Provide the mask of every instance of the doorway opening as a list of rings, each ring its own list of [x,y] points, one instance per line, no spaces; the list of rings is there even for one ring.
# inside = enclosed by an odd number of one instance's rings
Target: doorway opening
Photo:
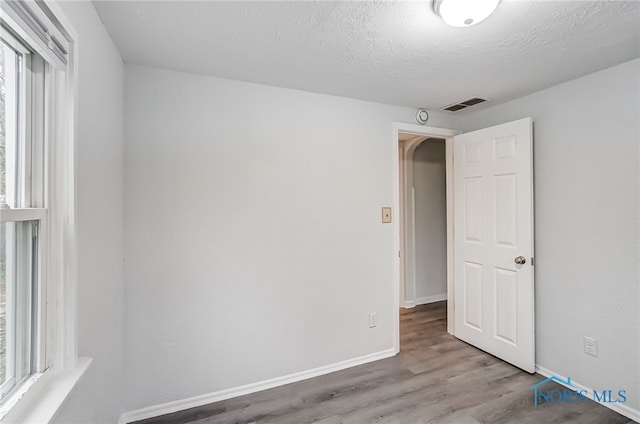
[[[397,175],[396,186],[397,192],[395,208],[398,211],[396,225],[398,260],[396,290],[395,315],[397,316],[395,340],[396,352],[400,350],[399,333],[401,308],[410,308],[427,303],[440,302],[447,299],[447,331],[453,335],[453,314],[454,308],[452,270],[453,247],[451,178],[452,166],[452,138],[459,132],[445,129],[408,124],[396,124],[395,129]]]
[[[400,307],[407,308],[447,300],[446,279],[447,275],[446,262],[447,241],[446,225],[447,221],[446,210],[446,160],[444,139],[403,133],[399,133],[399,144],[400,168],[405,181],[401,186],[401,219],[403,223],[404,253],[404,272],[400,288]]]
[[[397,198],[394,206],[398,209],[399,222],[396,227],[398,255],[398,268],[395,306],[399,314],[402,289],[403,299],[416,294],[416,288],[408,285],[416,271],[416,262],[425,260],[416,257],[415,228],[415,203],[413,161],[406,160],[407,145],[413,142],[417,145],[434,138],[445,140],[446,159],[447,295],[447,331],[455,337],[496,356],[528,372],[535,371],[533,235],[533,168],[532,145],[533,122],[530,117],[457,135],[453,131],[405,124],[395,124],[394,149],[397,165]],[[403,132],[407,134],[401,150],[398,143]]]

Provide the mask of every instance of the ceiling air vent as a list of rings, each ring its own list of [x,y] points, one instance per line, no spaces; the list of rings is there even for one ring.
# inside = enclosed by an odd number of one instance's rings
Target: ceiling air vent
[[[487,99],[477,98],[479,97],[475,97],[470,99],[459,102],[443,107],[442,110],[450,111],[455,112],[480,103],[487,101]]]
[[[468,106],[461,104],[455,104],[444,108],[443,110],[451,111],[454,112],[465,108]]]

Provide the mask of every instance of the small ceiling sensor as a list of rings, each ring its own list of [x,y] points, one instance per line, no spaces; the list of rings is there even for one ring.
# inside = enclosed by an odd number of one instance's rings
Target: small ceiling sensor
[[[492,14],[499,4],[500,0],[433,0],[433,10],[439,16],[448,24],[455,27],[466,27],[474,25],[484,20]]]
[[[427,123],[429,116],[428,111],[425,109],[418,109],[416,113],[415,118],[418,124],[423,125]]]

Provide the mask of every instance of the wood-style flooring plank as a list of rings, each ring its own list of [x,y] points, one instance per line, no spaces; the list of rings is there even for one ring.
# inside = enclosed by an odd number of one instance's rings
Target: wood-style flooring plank
[[[394,357],[261,392],[137,422],[137,424],[309,424],[513,424],[527,423],[628,424],[632,421],[592,401],[569,404],[559,403],[544,403],[534,407],[531,387],[545,378],[536,374],[530,375],[449,335],[446,331],[446,301],[400,310],[401,353]]]

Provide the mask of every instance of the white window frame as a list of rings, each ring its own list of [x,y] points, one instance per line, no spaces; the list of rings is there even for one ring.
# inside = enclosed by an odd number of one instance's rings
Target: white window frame
[[[11,401],[13,391],[18,390],[25,376],[12,374],[23,369],[22,359],[29,359],[29,372],[27,379],[34,373],[40,373],[47,369],[45,343],[39,335],[45,335],[45,318],[46,286],[45,281],[47,249],[46,235],[47,231],[47,212],[44,201],[45,143],[44,131],[45,125],[43,112],[45,104],[44,79],[46,67],[44,59],[37,54],[33,54],[27,46],[3,27],[0,32],[4,41],[22,57],[22,67],[16,71],[20,76],[15,92],[18,109],[15,115],[17,127],[12,131],[18,139],[18,144],[15,148],[17,162],[13,166],[17,171],[18,182],[12,187],[7,186],[13,193],[11,204],[14,209],[5,209],[10,205],[1,205],[0,222],[9,223],[32,222],[31,237],[38,251],[28,255],[29,259],[18,256],[11,249],[7,250],[7,276],[9,281],[17,278],[21,283],[26,276],[30,279],[29,297],[24,299],[22,290],[14,291],[13,283],[7,286],[7,298],[14,302],[7,300],[7,334],[6,369],[10,377],[2,386],[0,390],[2,397],[1,412],[5,402]],[[28,345],[28,358],[16,354],[15,346],[25,346],[25,341]],[[30,314],[20,317],[16,316],[17,312],[26,306]],[[15,227],[6,227],[6,235],[13,239]],[[39,268],[28,271],[35,264]],[[35,347],[31,344],[35,340]]]
[[[55,26],[49,29],[57,42],[64,37],[62,44],[67,53],[66,64],[60,62],[60,57],[53,57],[34,31],[3,1],[1,7],[2,19],[10,25],[12,29],[46,60],[50,68],[65,66],[64,72],[47,72],[45,99],[49,101],[45,106],[45,120],[51,124],[44,133],[45,140],[44,209],[0,210],[0,222],[10,221],[39,220],[39,274],[43,280],[38,286],[40,299],[47,300],[42,303],[37,324],[40,337],[39,350],[36,355],[36,372],[8,398],[0,408],[0,422],[47,422],[51,420],[92,361],[88,358],[78,358],[77,348],[76,259],[75,141],[77,116],[77,33],[56,2],[45,1],[48,10],[43,14],[34,1],[23,3],[35,11],[39,22],[49,19],[48,24]]]

